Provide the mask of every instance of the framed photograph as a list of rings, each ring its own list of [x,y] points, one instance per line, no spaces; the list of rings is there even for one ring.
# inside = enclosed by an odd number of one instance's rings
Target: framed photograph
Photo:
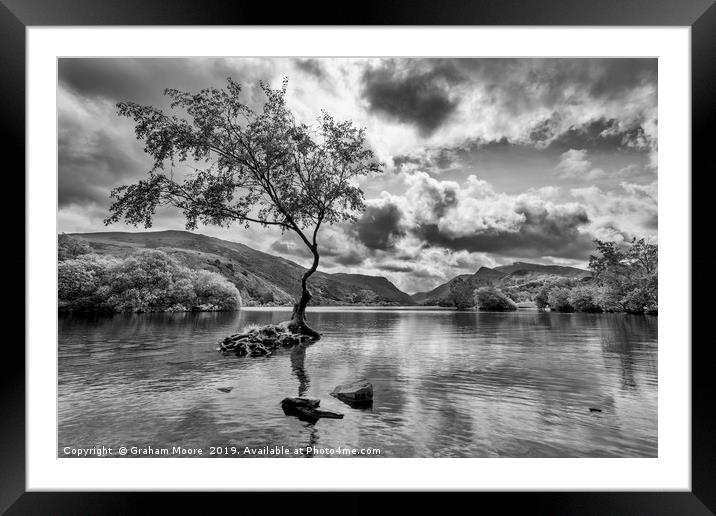
[[[692,255],[692,224],[709,203],[692,203],[692,170],[705,158],[706,141],[713,132],[716,11],[711,2],[532,2],[517,6],[456,1],[439,8],[428,2],[370,3],[355,19],[297,11],[182,0],[170,14],[160,3],[3,1],[3,125],[9,148],[26,149],[18,168],[25,169],[26,347],[13,362],[3,400],[6,417],[0,505],[9,514],[98,512],[133,508],[137,494],[86,494],[95,491],[398,491],[531,492],[507,502],[552,513],[709,514],[716,505],[710,470],[714,457],[708,344],[692,337]]]

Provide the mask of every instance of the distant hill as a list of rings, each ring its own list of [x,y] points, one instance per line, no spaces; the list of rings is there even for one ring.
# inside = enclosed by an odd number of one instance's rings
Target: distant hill
[[[69,235],[85,239],[96,253],[123,256],[142,248],[160,248],[191,268],[208,270],[222,274],[238,288],[245,305],[273,304],[280,305],[291,305],[300,293],[300,281],[305,268],[292,261],[262,252],[242,244],[184,231],[160,231],[156,232],[115,232],[81,233]],[[313,303],[318,305],[345,304],[414,304],[413,299],[383,277],[348,274],[330,274],[318,271],[310,278],[310,288],[314,296]]]
[[[449,300],[451,284],[460,279],[469,281],[477,287],[491,285],[507,276],[506,273],[486,267],[481,267],[476,273],[459,275],[447,282],[430,291],[414,293],[412,297],[415,302],[419,304],[438,305],[446,305],[451,304]]]
[[[550,265],[544,265],[522,262],[515,262],[511,265],[499,266],[494,268],[482,267],[474,274],[462,274],[428,292],[420,292],[413,294],[412,298],[416,303],[426,305],[451,305],[450,296],[450,285],[459,279],[469,281],[477,288],[484,286],[492,286],[515,292],[524,289],[533,289],[542,282],[553,281],[563,278],[574,280],[588,278],[592,275],[586,270],[566,266]]]
[[[357,288],[371,290],[384,299],[393,299],[403,304],[409,305],[414,304],[412,297],[408,294],[398,289],[397,287],[384,277],[357,274],[339,273],[335,273],[330,275],[348,284],[354,285]]]
[[[544,265],[522,262],[514,262],[514,264],[495,267],[494,270],[507,274],[516,273],[523,275],[530,272],[553,275],[563,277],[576,278],[590,276],[589,271],[577,268],[567,266],[551,265]]]
[[[494,283],[502,279],[508,275],[508,274],[497,269],[493,269],[486,267],[482,267],[470,278],[475,282],[479,282],[483,283],[490,284]]]
[[[442,284],[435,288],[429,291],[415,293],[411,296],[414,301],[419,304],[440,304],[440,301],[445,301],[448,299],[450,292],[450,285],[458,279],[466,279],[471,277],[473,275],[467,274],[457,276],[446,283]]]

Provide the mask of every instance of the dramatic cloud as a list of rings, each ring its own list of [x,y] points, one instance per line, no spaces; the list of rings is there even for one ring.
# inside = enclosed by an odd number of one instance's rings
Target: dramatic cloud
[[[355,232],[358,238],[367,248],[372,249],[388,250],[394,247],[396,237],[403,235],[404,231],[401,227],[401,221],[402,215],[400,209],[395,205],[386,200],[369,204],[362,216],[355,225]]]
[[[605,191],[595,186],[574,189],[570,192],[576,199],[584,205],[591,215],[590,233],[603,240],[630,240],[634,237],[647,237],[656,238],[658,223],[657,186],[656,182],[645,185],[634,184],[622,182],[617,190]]]
[[[425,61],[401,61],[387,61],[376,68],[368,68],[363,75],[363,95],[367,102],[371,111],[382,114],[401,122],[414,124],[422,135],[430,135],[447,121],[458,105],[458,100],[451,95],[449,87],[462,79],[452,66],[428,65],[424,67]]]
[[[129,100],[141,103],[155,103],[160,99],[165,89],[169,87],[191,91],[213,86],[218,87],[225,85],[227,77],[232,77],[243,84],[248,97],[258,93],[258,88],[256,83],[260,80],[269,81],[280,79],[280,67],[286,72],[290,65],[290,60],[272,60],[249,58],[243,59],[221,58],[208,59],[192,58],[130,58],[118,59],[96,58],[64,58],[59,60],[58,68],[60,85],[88,99],[100,97],[114,101]]]
[[[149,167],[149,162],[144,155],[142,148],[135,140],[131,124],[117,118],[113,112],[113,104],[104,100],[93,102],[87,101],[65,90],[60,90],[58,97],[58,159],[59,175],[58,200],[60,209],[72,203],[81,205],[87,203],[107,203],[109,189],[125,181],[129,181],[141,177]]]
[[[649,151],[655,143],[652,135],[648,134],[641,120],[631,120],[627,123],[614,119],[607,120],[603,118],[592,120],[580,125],[572,125],[559,132],[558,125],[559,117],[554,116],[537,124],[530,134],[531,139],[538,145],[547,146],[558,151],[573,148],[587,149],[591,151],[598,151],[605,150],[609,151],[631,149],[642,151]]]
[[[637,234],[644,235],[652,232],[656,215],[656,186],[622,183],[617,190],[605,192],[596,187],[578,189],[562,194],[558,187],[548,186],[513,195],[498,192],[488,183],[471,175],[462,183],[438,180],[423,172],[403,173],[406,188],[403,195],[386,194],[366,212],[372,214],[360,222],[371,227],[370,233],[355,233],[361,244],[374,251],[390,249],[416,259],[429,248],[443,249],[503,257],[517,257],[539,259],[585,261],[593,247],[592,240],[610,234],[621,240]],[[568,202],[555,202],[561,196],[569,198]]]
[[[322,80],[327,78],[327,73],[323,67],[320,60],[316,59],[299,59],[295,61],[295,66],[300,70],[310,75],[314,76],[317,80]]]
[[[438,181],[423,173],[417,173],[406,178],[409,186],[401,203],[406,211],[404,218],[413,222],[412,231],[428,245],[463,251],[534,257],[545,255],[583,259],[590,240],[589,236],[580,231],[590,221],[585,208],[576,203],[557,204],[543,200],[531,194],[512,196],[495,192],[491,185],[470,175],[463,185],[447,181]]]
[[[605,130],[634,131],[640,125],[647,136],[655,136],[656,102],[656,59],[630,60],[575,59],[435,59],[412,64],[410,69],[418,69],[422,75],[447,79],[438,80],[444,98],[459,99],[451,121],[461,124],[469,133],[486,141],[496,141],[504,137],[513,142],[528,142],[535,139],[549,140],[571,130],[577,136],[593,138]],[[570,148],[589,148],[570,141],[569,148],[561,148],[562,153]],[[455,126],[445,127],[451,136],[457,133]],[[618,126],[600,128],[599,125]]]

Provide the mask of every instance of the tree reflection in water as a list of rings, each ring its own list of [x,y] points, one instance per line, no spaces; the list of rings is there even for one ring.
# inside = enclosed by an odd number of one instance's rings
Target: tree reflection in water
[[[638,366],[637,355],[642,354],[648,346],[646,336],[653,331],[657,321],[655,317],[646,315],[610,315],[612,319],[610,326],[601,326],[601,345],[605,361],[617,361],[621,376],[621,389],[626,390],[638,390],[637,377],[637,370]]]
[[[306,349],[309,344],[302,344],[292,348],[290,355],[291,368],[293,373],[299,380],[298,395],[299,397],[304,396],[310,386],[310,379],[305,370],[305,361]]]
[[[292,349],[290,355],[290,360],[292,372],[299,382],[298,389],[298,396],[301,397],[306,394],[310,386],[310,378],[306,372],[305,367],[306,348],[311,344],[301,344]],[[313,450],[318,442],[318,432],[315,423],[317,422],[306,422],[305,427],[309,430],[308,435],[308,442],[305,446],[303,455],[306,457],[314,457]]]

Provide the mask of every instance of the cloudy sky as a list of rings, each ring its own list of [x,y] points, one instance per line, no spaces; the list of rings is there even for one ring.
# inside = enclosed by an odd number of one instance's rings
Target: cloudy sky
[[[385,166],[384,174],[364,180],[367,209],[357,224],[326,227],[318,244],[323,248],[321,268],[327,272],[347,271],[385,276],[408,293],[430,289],[457,275],[518,260],[584,266],[595,238],[622,241],[636,236],[657,239],[657,61],[653,59],[383,59],[193,58],[189,59],[60,59],[59,64],[58,109],[59,133],[59,232],[141,230],[119,224],[108,228],[101,223],[108,214],[110,188],[140,180],[151,166],[129,120],[117,117],[115,103],[123,99],[166,108],[162,91],[168,87],[191,91],[210,86],[222,87],[229,76],[242,83],[246,102],[257,107],[262,101],[259,79],[278,87],[283,76],[289,77],[288,101],[298,118],[310,122],[324,109],[338,119],[349,119],[366,128],[370,145]],[[306,264],[307,253],[295,238],[267,228],[198,228],[201,233],[235,241]],[[158,213],[152,230],[185,228],[181,214],[168,209]]]

